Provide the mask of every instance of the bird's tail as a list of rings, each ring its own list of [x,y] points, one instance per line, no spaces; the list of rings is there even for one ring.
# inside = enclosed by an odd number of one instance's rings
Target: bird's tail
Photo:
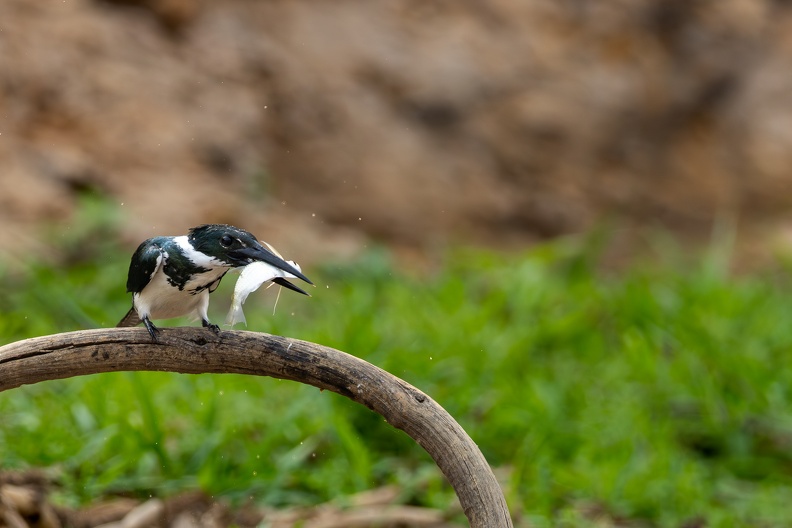
[[[132,327],[137,325],[142,322],[136,311],[133,306],[115,327]]]

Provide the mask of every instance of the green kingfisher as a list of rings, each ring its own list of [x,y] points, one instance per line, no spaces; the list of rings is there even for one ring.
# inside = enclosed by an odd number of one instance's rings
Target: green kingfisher
[[[133,294],[132,307],[117,326],[122,327],[134,326],[142,322],[155,342],[159,330],[150,320],[155,319],[166,319],[188,315],[193,315],[201,319],[203,326],[219,334],[219,327],[209,322],[207,315],[209,296],[217,287],[229,269],[243,267],[253,262],[262,262],[280,271],[273,274],[272,282],[297,292],[308,295],[305,291],[279,276],[281,270],[310,284],[314,284],[299,270],[265,247],[249,232],[229,225],[219,224],[208,224],[192,228],[187,235],[154,237],[144,241],[132,255],[127,282],[127,291]]]

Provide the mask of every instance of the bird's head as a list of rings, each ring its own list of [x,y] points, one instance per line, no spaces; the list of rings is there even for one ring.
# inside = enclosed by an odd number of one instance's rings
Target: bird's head
[[[255,261],[261,261],[287,272],[313,285],[309,279],[293,266],[265,247],[249,232],[230,225],[220,224],[207,224],[191,228],[188,235],[188,241],[194,249],[225,263],[230,267],[236,267],[245,266]]]

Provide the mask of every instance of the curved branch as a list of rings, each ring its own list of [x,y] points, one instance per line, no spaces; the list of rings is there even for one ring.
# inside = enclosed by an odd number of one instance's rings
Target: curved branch
[[[266,334],[242,331],[223,331],[217,336],[201,328],[163,328],[157,344],[152,342],[144,328],[113,328],[80,331],[28,339],[0,347],[0,392],[24,385],[49,380],[113,371],[167,371],[192,374],[207,373],[234,373],[267,376],[300,382],[338,393],[366,406],[381,415],[393,426],[404,431],[430,454],[455,490],[472,527],[512,527],[511,521],[503,493],[483,455],[463,429],[441,406],[413,386],[368,362],[335,349],[304,341]]]

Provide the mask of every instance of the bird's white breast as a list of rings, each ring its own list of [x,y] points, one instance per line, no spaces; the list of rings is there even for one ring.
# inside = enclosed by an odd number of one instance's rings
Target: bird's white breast
[[[206,318],[210,291],[206,286],[220,279],[227,270],[219,261],[195,250],[190,247],[190,252],[184,251],[192,262],[210,270],[201,274],[197,274],[180,289],[170,283],[163,269],[167,263],[167,257],[163,257],[152,276],[150,282],[144,287],[142,291],[133,295],[133,303],[140,317],[152,319],[166,319],[183,316],[192,316],[196,318]],[[183,238],[186,244],[186,237],[175,237]],[[195,290],[202,287],[201,291]]]

